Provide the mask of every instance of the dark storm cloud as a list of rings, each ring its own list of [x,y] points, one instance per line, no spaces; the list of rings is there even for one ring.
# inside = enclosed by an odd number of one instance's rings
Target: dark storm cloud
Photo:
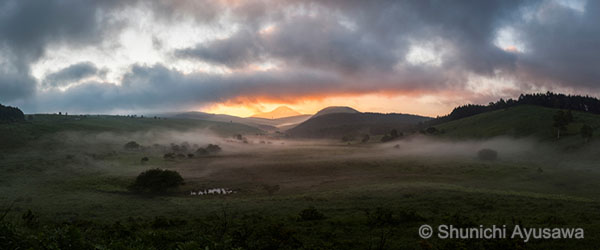
[[[600,2],[590,0],[585,7],[586,11],[582,12],[556,4],[548,3],[541,4],[535,18],[516,24],[519,36],[525,43],[526,53],[519,55],[520,74],[530,81],[540,84],[550,86],[554,84],[562,86],[597,91],[600,85]]]
[[[198,58],[207,62],[226,65],[235,67],[239,67],[254,62],[259,61],[262,54],[262,45],[255,34],[246,30],[242,30],[230,38],[226,39],[213,41],[208,44],[200,44],[193,48],[182,49],[175,52],[176,56],[184,58]]]
[[[416,1],[411,5],[422,21],[421,27],[430,32],[422,37],[426,38],[433,35],[441,37],[449,41],[455,49],[457,53],[451,61],[460,65],[465,69],[480,74],[492,74],[495,69],[507,67],[511,68],[515,59],[513,55],[497,47],[493,44],[497,29],[504,24],[509,23],[516,16],[516,12],[521,6],[522,1],[514,1],[507,0],[503,1],[464,1],[460,2],[444,1]]]
[[[99,71],[93,63],[89,62],[83,62],[74,64],[67,67],[56,72],[50,74],[46,76],[43,82],[45,86],[52,87],[57,87],[66,85],[80,80],[87,77],[92,76],[99,72]]]
[[[516,2],[504,1],[477,1],[468,4],[444,1],[380,1],[376,2],[326,1],[310,3],[305,2],[297,3],[294,7],[317,13],[316,15],[280,16],[272,33],[261,35],[250,33],[245,29],[227,39],[217,40],[191,48],[177,51],[177,55],[197,58],[201,60],[226,64],[232,67],[237,67],[268,58],[274,58],[289,63],[296,63],[306,66],[328,68],[345,73],[363,70],[389,72],[397,62],[402,62],[411,45],[440,39],[456,51],[447,67],[456,67],[482,74],[490,74],[498,67],[513,68],[515,56],[493,45],[493,40],[497,26],[506,21],[519,6]]]
[[[280,60],[291,66],[312,67],[322,69],[330,69],[334,71],[349,72],[374,68],[389,71],[394,65],[396,59],[394,53],[377,42],[368,37],[363,36],[359,31],[352,31],[331,18],[304,17],[280,23],[270,31],[261,35],[244,29],[226,39],[216,40],[206,44],[200,44],[193,48],[179,50],[174,53],[179,57],[196,58],[204,61],[226,65],[232,67],[242,67],[252,63],[260,63],[269,58]]]
[[[0,4],[0,55],[7,61],[2,66],[4,71],[0,79],[0,86],[3,90],[0,94],[1,101],[10,101],[28,97],[34,94],[36,82],[30,74],[30,64],[43,56],[48,45],[54,43],[64,43],[70,46],[79,46],[98,42],[103,39],[103,34],[111,30],[110,20],[105,19],[101,12],[106,7],[112,7],[118,4],[118,1],[70,0],[47,0],[43,1],[25,0],[2,0]]]
[[[360,30],[351,30],[332,18],[299,17],[282,23],[270,34],[264,36],[264,41],[271,56],[287,62],[294,66],[294,63],[304,66],[308,66],[346,73],[358,71],[366,71],[373,69],[389,72],[396,62],[397,58],[393,46],[382,46],[381,41],[377,41],[371,37],[367,36]]]

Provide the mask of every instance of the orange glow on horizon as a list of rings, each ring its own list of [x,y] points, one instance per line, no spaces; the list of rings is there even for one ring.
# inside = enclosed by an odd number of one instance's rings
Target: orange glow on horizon
[[[267,98],[238,99],[226,102],[206,106],[200,109],[202,112],[232,115],[242,117],[249,117],[260,112],[269,112],[280,106],[286,106],[303,114],[313,114],[326,107],[331,106],[348,106],[363,112],[396,113],[401,113],[412,114],[435,117],[435,116],[448,114],[455,106],[463,104],[460,97],[452,93],[440,93],[434,94],[416,93],[396,94],[387,93],[357,94],[347,94],[331,95],[327,97],[315,96],[292,98],[280,100]]]

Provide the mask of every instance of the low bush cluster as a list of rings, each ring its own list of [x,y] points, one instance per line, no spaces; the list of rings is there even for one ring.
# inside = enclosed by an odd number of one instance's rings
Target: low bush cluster
[[[160,193],[165,192],[178,187],[184,184],[184,180],[179,173],[175,171],[159,169],[151,169],[143,172],[138,175],[134,183],[130,187],[131,191],[141,192],[156,193]]]

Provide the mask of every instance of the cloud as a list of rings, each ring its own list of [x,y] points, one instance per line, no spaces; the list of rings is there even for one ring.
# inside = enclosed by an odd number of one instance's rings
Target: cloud
[[[274,25],[262,30],[258,27],[250,26],[239,29],[237,33],[225,39],[220,39],[197,45],[192,48],[181,49],[174,52],[177,57],[192,58],[208,62],[221,64],[233,68],[245,67],[251,64],[272,60],[276,60],[284,63],[290,67],[310,67],[345,72],[360,71],[375,68],[388,71],[395,65],[396,59],[389,45],[376,40],[363,34],[362,30],[353,30],[342,23],[336,17],[326,14],[311,16],[304,15],[278,16],[278,20],[270,20]]]
[[[247,100],[268,99],[272,101],[293,102],[298,98],[310,96],[316,98],[339,94],[358,94],[400,90],[409,92],[420,91],[423,85],[443,88],[446,78],[443,74],[432,74],[417,68],[409,70],[411,74],[406,77],[400,78],[390,75],[383,76],[373,75],[356,77],[340,75],[331,71],[306,68],[283,69],[260,72],[238,72],[229,74],[207,73],[198,73],[186,74],[175,69],[170,69],[160,63],[152,66],[132,65],[120,84],[92,81],[72,86],[65,90],[49,89],[38,95],[34,102],[25,103],[21,106],[27,110],[48,110],[49,112],[66,111],[74,113],[99,112],[119,112],[128,110],[149,111],[166,111],[194,109],[201,105],[225,102],[242,98]]]
[[[353,93],[402,92],[436,93],[455,92],[460,96],[483,96],[471,88],[475,84],[469,79],[486,79],[503,86],[503,79],[509,79],[514,89],[485,96],[492,99],[514,94],[515,88],[526,91],[533,88],[564,88],[599,93],[600,63],[600,3],[591,0],[576,8],[555,0],[523,1],[502,0],[465,2],[433,1],[370,1],[348,0],[313,1],[271,1],[265,0],[243,1],[206,1],[164,0],[142,1],[48,0],[43,2],[7,0],[0,2],[0,97],[2,101],[18,102],[33,111],[70,108],[83,112],[119,110],[179,109],[243,98],[290,99],[296,97]],[[226,37],[215,36],[210,29],[197,33],[198,42],[171,43],[156,34],[149,34],[153,55],[152,66],[139,64],[139,59],[116,55],[123,65],[133,65],[128,69],[120,69],[116,82],[93,82],[86,78],[106,72],[102,58],[78,58],[63,69],[55,69],[41,80],[31,76],[31,65],[44,57],[51,46],[74,48],[93,46],[110,40],[118,45],[121,30],[140,28],[118,16],[125,9],[138,9],[132,15],[141,15],[160,24],[176,25],[191,20],[199,25],[209,26],[214,30],[233,30]],[[500,48],[497,41],[501,30],[509,30],[514,43]],[[61,90],[42,88],[50,86],[68,86],[72,81],[81,83]],[[115,52],[109,45],[101,51],[108,56]],[[275,65],[267,70],[255,70],[257,65]],[[226,69],[217,73],[213,68]],[[206,42],[206,37],[218,37]],[[100,71],[95,65],[103,65]]]
[[[541,3],[531,19],[516,24],[516,29],[520,38],[525,44],[527,52],[519,55],[519,76],[536,84],[548,86],[556,85],[584,90],[598,91],[600,75],[600,21],[600,3],[596,1],[587,1],[583,12],[552,2]]]
[[[207,103],[223,101],[241,96],[278,96],[282,98],[314,94],[317,91],[333,91],[341,86],[342,82],[337,77],[326,72],[314,71],[288,71],[247,74],[243,73],[230,75],[199,73],[195,74],[184,74],[176,70],[169,69],[162,65],[158,64],[151,66],[133,65],[128,73],[124,77],[120,85],[110,83],[93,81],[71,87],[64,91],[53,89],[48,90],[39,95],[34,102],[25,103],[23,107],[28,110],[38,110],[42,107],[50,111],[63,110],[74,112],[95,112],[129,110],[174,110],[184,107],[191,107]]]
[[[19,72],[11,72],[6,70],[0,69],[0,101],[12,101],[20,98],[21,97],[28,96],[35,91],[35,80],[30,75]]]
[[[443,2],[413,1],[404,2],[396,1],[360,2],[350,1],[330,1],[322,3],[318,1],[310,3],[292,3],[281,10],[285,14],[270,19],[265,23],[270,25],[268,32],[259,29],[249,30],[255,26],[244,27],[231,37],[200,44],[192,48],[177,50],[176,55],[225,65],[234,68],[270,59],[281,61],[291,66],[325,68],[345,74],[364,71],[389,73],[397,63],[403,64],[412,45],[436,42],[445,49],[454,51],[445,58],[447,68],[460,68],[467,71],[483,74],[492,74],[496,68],[513,68],[515,60],[514,55],[496,47],[492,42],[497,26],[506,21],[510,13],[520,7],[517,3],[508,1],[490,1],[467,4]],[[290,8],[301,9],[300,13],[290,12]]]
[[[262,46],[259,40],[254,33],[242,29],[233,36],[227,39],[215,40],[207,44],[199,44],[193,48],[180,49],[175,51],[175,55],[179,57],[197,59],[213,63],[225,65],[232,67],[241,67],[257,61],[261,61],[262,53],[263,55]]]
[[[96,75],[99,71],[93,63],[89,62],[82,62],[80,63],[74,64],[67,67],[56,72],[50,74],[45,77],[43,84],[49,87],[58,87],[70,84],[71,83],[76,82],[84,78]]]
[[[74,47],[93,44],[102,40],[104,34],[112,30],[113,26],[102,11],[107,7],[114,7],[117,2],[113,1],[73,0],[69,1],[50,0],[46,1],[20,0],[6,0],[0,2],[0,54],[6,61],[2,66],[4,73],[0,80],[0,86],[3,90],[0,96],[5,102],[30,97],[34,94],[36,81],[30,74],[30,65],[43,56],[48,45],[59,43],[64,43]]]

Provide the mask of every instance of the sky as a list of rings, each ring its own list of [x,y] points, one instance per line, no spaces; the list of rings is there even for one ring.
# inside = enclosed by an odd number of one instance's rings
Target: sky
[[[600,96],[600,1],[568,0],[513,1],[509,0],[471,1],[445,1],[437,0],[389,1],[335,0],[312,1],[284,0],[263,1],[221,0],[202,1],[182,0],[0,0],[0,103],[19,107],[26,113],[53,113],[58,112],[124,114],[188,111],[199,111],[246,116],[285,105],[303,113],[313,113],[327,106],[351,106],[363,112],[406,113],[433,116],[448,114],[455,106],[471,103],[483,104],[503,98],[515,98],[521,93],[554,91],[570,94]]]

